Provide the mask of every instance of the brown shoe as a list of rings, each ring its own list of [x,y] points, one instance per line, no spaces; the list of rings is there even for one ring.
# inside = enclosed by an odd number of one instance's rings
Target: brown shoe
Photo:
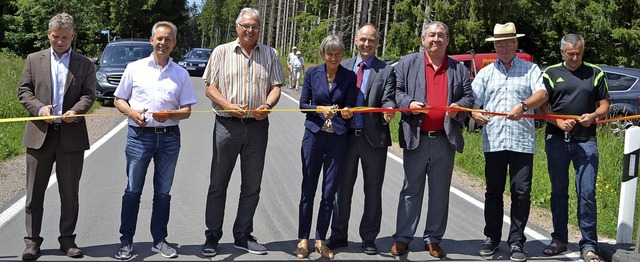
[[[426,244],[427,249],[432,257],[439,258],[444,258],[445,256],[445,254],[441,247],[440,247],[438,243],[432,243],[430,244]]]
[[[75,243],[71,242],[69,243],[65,243],[61,244],[60,249],[61,251],[65,252],[68,257],[75,258],[82,258],[83,256],[81,249],[79,249]]]
[[[40,245],[33,241],[28,239],[25,239],[25,243],[26,247],[22,254],[22,260],[35,260],[39,257],[40,253]]]
[[[307,258],[309,254],[308,243],[308,239],[300,239],[297,245],[297,248],[295,252],[297,258],[302,259]]]
[[[391,254],[395,256],[401,256],[405,254],[407,250],[408,244],[404,242],[400,241],[396,241],[393,245],[391,249]]]
[[[323,257],[328,259],[332,259],[334,258],[334,254],[331,249],[329,249],[326,245],[326,244],[325,240],[315,240],[315,251],[321,255]]]

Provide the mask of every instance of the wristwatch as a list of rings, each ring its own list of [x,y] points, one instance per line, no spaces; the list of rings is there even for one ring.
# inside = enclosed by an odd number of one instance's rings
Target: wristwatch
[[[523,105],[522,106],[523,111],[526,111],[524,112],[528,111],[528,105],[523,101],[519,103]]]

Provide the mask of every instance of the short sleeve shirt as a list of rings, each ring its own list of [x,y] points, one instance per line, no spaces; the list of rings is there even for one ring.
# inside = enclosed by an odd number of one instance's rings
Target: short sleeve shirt
[[[296,59],[297,61],[297,55],[293,52],[292,52],[288,54],[288,63],[293,65],[294,63]]]
[[[161,71],[158,67],[152,55],[151,56],[135,61],[127,65],[120,82],[114,93],[115,96],[121,99],[127,100],[131,108],[138,110],[148,109],[146,114],[147,126],[152,127],[179,125],[179,121],[169,120],[163,123],[157,122],[152,117],[151,113],[166,110],[176,110],[184,106],[196,104],[197,100],[189,74],[186,70],[174,62],[170,59],[168,64]],[[128,120],[129,125],[138,126],[130,117]]]
[[[257,44],[248,57],[243,53],[238,40],[229,43],[220,45],[213,50],[206,68],[203,77],[208,84],[218,89],[222,96],[228,101],[233,104],[247,105],[249,109],[255,109],[266,102],[267,96],[275,86],[283,85],[284,79],[282,68],[279,57],[276,50],[263,44]],[[212,103],[213,110],[219,115],[225,117],[231,117],[230,113],[222,112],[216,112],[223,109],[216,104]],[[253,117],[252,113],[249,113],[248,117]]]
[[[605,99],[609,98],[608,86],[604,72],[598,66],[584,62],[576,70],[571,71],[561,63],[548,67],[545,71],[543,75],[544,82],[549,96],[548,102],[551,109],[555,114],[562,115],[575,115],[579,116],[586,113],[593,113],[596,109],[596,102]],[[577,123],[570,132],[572,137],[585,138],[596,137],[596,125],[592,125],[585,127]],[[546,130],[546,134],[564,135],[564,131],[554,125],[547,125]]]
[[[507,72],[503,63],[499,59],[480,70],[472,82],[472,88],[476,103],[483,106],[484,110],[491,112],[508,113],[512,108],[528,98],[534,93],[545,89],[542,79],[542,75],[538,66],[530,62],[515,57],[511,62],[511,69]],[[534,121],[530,118],[522,118],[518,121],[510,120],[503,117],[495,116],[490,118],[490,122],[483,128],[483,152],[511,151],[534,154],[536,150]],[[531,114],[533,110],[530,110],[524,114]]]

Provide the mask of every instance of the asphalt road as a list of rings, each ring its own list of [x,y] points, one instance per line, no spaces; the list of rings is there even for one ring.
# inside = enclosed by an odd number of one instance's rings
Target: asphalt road
[[[304,114],[295,112],[287,113],[271,113],[270,118],[270,134],[260,200],[254,221],[254,235],[268,248],[268,254],[261,256],[234,249],[231,230],[237,209],[240,182],[239,165],[236,166],[229,188],[225,215],[224,233],[217,256],[209,259],[215,261],[269,261],[298,260],[293,253],[297,242],[298,205],[301,182],[300,144],[303,131]],[[199,100],[191,117],[181,123],[182,147],[172,192],[172,205],[168,241],[177,248],[180,261],[209,260],[200,254],[200,248],[204,241],[204,209],[209,179],[213,122],[215,117],[210,111],[210,102],[204,95],[204,87],[200,78],[192,78]],[[126,183],[124,149],[126,125],[123,121],[87,151],[80,191],[81,206],[76,241],[85,254],[84,260],[94,261],[115,260],[114,255],[119,246],[119,222],[121,198]],[[357,181],[349,233],[350,246],[336,250],[335,260],[401,260],[412,261],[439,260],[429,256],[420,240],[425,221],[426,201],[416,238],[410,245],[408,255],[394,258],[389,252],[393,239],[398,196],[403,180],[401,158],[389,154],[383,192],[384,210],[381,234],[376,242],[381,254],[370,256],[362,253],[357,229],[362,212],[363,199],[361,179]],[[448,254],[445,260],[460,261],[509,261],[509,250],[505,240],[508,232],[508,221],[503,224],[503,240],[494,257],[482,258],[476,253],[484,238],[482,231],[484,226],[482,202],[466,195],[464,191],[452,187],[448,228],[442,246]],[[3,205],[0,220],[0,260],[14,261],[19,259],[24,246],[22,239],[25,234],[23,200],[18,200],[13,204]],[[70,261],[58,248],[59,195],[54,183],[47,191],[42,235],[45,239],[39,261]],[[156,261],[166,259],[150,251],[151,239],[149,231],[152,191],[152,166],[148,174],[139,215],[137,234],[134,238],[134,260]],[[549,234],[531,224],[527,231],[528,240],[525,249],[530,261],[569,261],[578,260],[576,252],[550,258],[543,255],[542,250],[548,241]],[[284,93],[277,108],[298,108],[297,101]],[[323,259],[316,253],[311,253],[309,260]]]

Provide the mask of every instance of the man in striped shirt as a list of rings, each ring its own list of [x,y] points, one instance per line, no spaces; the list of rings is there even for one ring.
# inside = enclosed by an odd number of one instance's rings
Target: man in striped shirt
[[[258,10],[251,8],[243,8],[236,21],[237,40],[216,47],[213,51],[203,77],[206,82],[206,95],[212,102],[213,109],[216,114],[213,135],[213,153],[211,166],[210,181],[206,204],[205,223],[207,228],[205,232],[206,240],[202,248],[202,255],[209,257],[217,255],[218,243],[222,236],[222,229],[228,184],[238,155],[242,155],[241,166],[242,182],[237,214],[233,227],[234,247],[255,254],[266,254],[266,248],[258,243],[252,235],[254,214],[258,203],[268,138],[268,111],[278,102],[284,78],[279,57],[276,50],[258,42],[261,22]]]
[[[523,114],[530,113],[548,100],[540,69],[533,63],[519,59],[516,55],[518,44],[517,39],[525,34],[516,34],[515,25],[511,22],[504,24],[496,24],[494,28],[494,36],[485,41],[493,41],[499,59],[480,70],[471,84],[475,98],[474,108],[482,107],[489,112],[506,113],[507,117],[492,117],[473,111],[472,116],[477,123],[483,126],[483,148],[485,159],[485,174],[486,186],[484,215],[485,219],[484,233],[486,238],[479,251],[481,256],[491,256],[498,247],[501,239],[503,214],[503,193],[505,186],[507,173],[509,169],[511,198],[511,227],[509,231],[508,241],[511,261],[527,261],[522,246],[527,241],[523,231],[529,218],[533,157],[536,151],[534,123],[533,119],[522,119]]]

